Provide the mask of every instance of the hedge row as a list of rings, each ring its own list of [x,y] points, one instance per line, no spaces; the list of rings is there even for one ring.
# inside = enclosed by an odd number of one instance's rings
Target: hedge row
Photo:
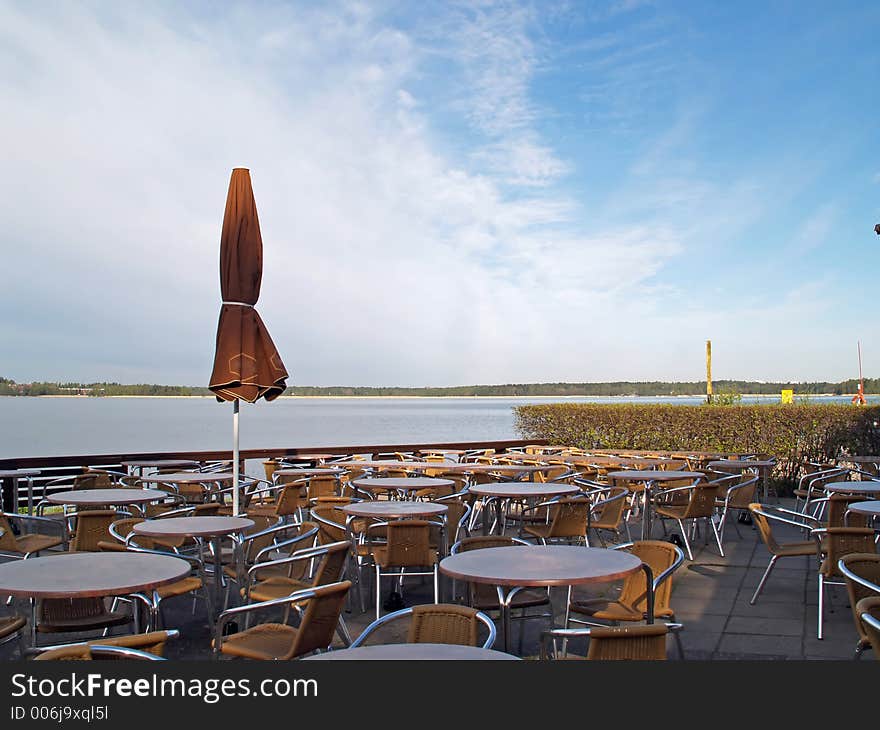
[[[516,428],[524,439],[549,439],[551,443],[590,448],[649,450],[683,450],[773,454],[780,461],[773,475],[775,479],[790,483],[798,477],[805,462],[831,460],[844,450],[851,454],[880,454],[880,406],[860,407],[847,404],[745,405],[721,407],[656,404],[624,404],[618,405],[561,403],[542,405],[515,406]]]

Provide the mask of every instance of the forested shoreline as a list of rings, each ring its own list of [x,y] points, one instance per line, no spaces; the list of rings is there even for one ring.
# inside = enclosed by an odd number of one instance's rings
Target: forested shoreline
[[[623,382],[549,383],[456,386],[450,387],[366,387],[344,386],[291,386],[284,392],[285,396],[311,396],[387,397],[392,396],[425,397],[466,397],[470,396],[521,397],[557,396],[562,397],[641,396],[700,396],[706,393],[706,381],[675,382],[655,381]],[[0,396],[90,396],[94,397],[125,396],[208,396],[212,394],[207,387],[149,384],[122,384],[114,382],[83,383],[69,382],[41,382],[19,383],[7,378],[0,378]],[[712,382],[715,393],[736,393],[746,395],[779,395],[782,389],[792,389],[796,395],[850,395],[856,393],[859,384],[856,378],[839,382],[771,382],[728,380],[719,380]],[[880,378],[869,378],[864,380],[864,393],[869,394],[880,394]]]

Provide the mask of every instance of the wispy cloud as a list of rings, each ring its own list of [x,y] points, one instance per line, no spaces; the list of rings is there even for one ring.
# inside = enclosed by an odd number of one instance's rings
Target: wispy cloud
[[[832,231],[838,214],[838,205],[832,202],[822,205],[806,218],[793,237],[790,249],[791,253],[798,256],[804,255],[824,245]]]

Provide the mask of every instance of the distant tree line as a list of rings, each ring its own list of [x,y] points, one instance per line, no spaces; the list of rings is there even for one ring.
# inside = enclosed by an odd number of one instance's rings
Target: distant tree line
[[[681,382],[646,381],[642,382],[569,383],[549,383],[486,385],[447,387],[336,387],[294,386],[288,389],[287,394],[306,396],[661,396],[705,396],[707,381]],[[792,389],[798,395],[832,394],[837,395],[855,394],[859,381],[852,379],[837,383],[823,382],[798,383],[788,382],[762,382],[731,380],[713,380],[713,389],[718,392],[764,395],[779,395],[782,389]],[[864,380],[865,394],[880,394],[880,378]]]
[[[444,396],[449,397],[486,396],[700,396],[706,393],[706,381],[681,382],[646,381],[640,382],[572,383],[546,383],[462,386],[450,387],[407,387],[291,386],[284,393],[289,396]],[[201,396],[212,395],[207,387],[180,386],[149,384],[122,384],[114,382],[84,383],[68,382],[64,383],[44,382],[18,383],[8,378],[0,378],[0,395],[14,396],[69,395],[105,396]],[[782,389],[792,389],[796,395],[813,395],[822,394],[847,395],[856,393],[859,384],[856,378],[839,382],[763,382],[732,380],[717,380],[712,382],[715,392],[763,395],[779,395]],[[880,378],[864,380],[865,394],[880,394]]]
[[[17,383],[13,380],[0,377],[0,395],[11,396],[79,395],[92,396],[129,396],[133,395],[156,396],[186,396],[211,395],[209,389],[205,387],[176,386],[149,384],[123,384],[111,382],[90,383],[86,384],[69,382],[65,383],[45,382]]]

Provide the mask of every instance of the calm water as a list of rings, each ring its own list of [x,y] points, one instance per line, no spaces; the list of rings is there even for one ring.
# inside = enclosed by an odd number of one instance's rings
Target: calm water
[[[515,438],[513,406],[529,403],[574,402],[664,402],[695,405],[701,398],[546,398],[356,398],[334,399],[281,398],[271,403],[245,404],[241,406],[241,448],[300,447],[367,444],[497,440]],[[231,448],[232,405],[209,398],[58,398],[0,397],[0,458],[11,457],[187,450],[215,450]],[[847,398],[815,398],[824,402],[847,402]],[[880,404],[880,397],[873,396],[868,401]]]

